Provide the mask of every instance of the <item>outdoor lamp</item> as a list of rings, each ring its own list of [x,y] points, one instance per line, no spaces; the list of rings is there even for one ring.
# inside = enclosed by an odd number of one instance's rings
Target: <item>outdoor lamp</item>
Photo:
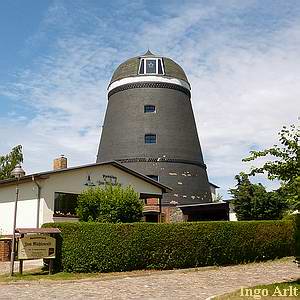
[[[96,185],[92,182],[90,175],[87,176],[87,182],[86,180],[85,186],[88,186],[91,187]]]
[[[16,165],[16,167],[12,170],[11,175],[15,177],[16,179],[20,179],[21,177],[25,176],[25,172],[20,165]]]
[[[13,231],[13,235],[11,251],[11,264],[10,275],[13,276],[14,270],[15,250],[15,236],[16,224],[17,210],[17,206],[19,195],[19,186],[18,186],[20,178],[23,178],[21,177],[25,176],[25,172],[20,165],[16,165],[16,167],[12,170],[11,175],[15,177],[17,179],[16,188],[16,192],[15,203],[14,212]]]

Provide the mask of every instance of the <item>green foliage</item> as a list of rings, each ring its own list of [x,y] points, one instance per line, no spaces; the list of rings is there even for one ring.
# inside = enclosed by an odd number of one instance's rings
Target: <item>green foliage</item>
[[[295,216],[294,214],[294,221],[296,226],[295,235],[295,251],[296,252],[295,256],[300,266],[300,214],[296,214]]]
[[[235,178],[238,182],[235,189],[230,189],[229,191],[232,195],[234,207],[235,212],[238,220],[270,220],[281,219],[287,206],[286,202],[281,200],[283,199],[280,196],[277,192],[267,192],[262,184],[253,184],[251,183],[247,174],[242,173],[239,175],[235,176]]]
[[[133,189],[132,187],[127,187],[123,189],[120,185],[114,186],[110,185],[106,185],[102,188],[99,187],[95,188],[91,188],[81,193],[78,198],[78,206],[76,211],[81,221],[92,221],[116,223],[127,223],[140,221],[142,216],[143,208],[143,204],[138,195]]]
[[[11,173],[13,169],[14,169],[16,165],[23,162],[22,146],[21,145],[17,145],[19,146],[14,147],[10,153],[6,155],[2,156],[0,156],[0,180],[11,178],[12,178]]]
[[[283,198],[281,199],[286,199],[290,211],[294,211],[296,210],[300,211],[300,176],[297,176],[294,180],[288,183],[282,183],[281,187],[278,190],[279,195]]]
[[[266,162],[260,167],[253,167],[249,175],[253,175],[261,173],[266,173],[268,178],[271,180],[278,179],[282,184],[281,188],[278,191],[283,198],[289,203],[292,210],[300,208],[300,131],[300,126],[291,125],[290,128],[284,127],[279,133],[279,142],[281,143],[281,147],[275,145],[271,148],[261,151],[251,151],[248,158],[243,159],[243,161],[251,161],[261,157],[269,157],[272,159]]]
[[[58,249],[57,258],[55,262],[56,269],[68,272],[102,272],[125,271],[140,269],[164,269],[183,268],[216,265],[223,265],[243,263],[254,261],[259,261],[294,255],[295,251],[294,233],[295,227],[293,221],[253,221],[251,222],[199,222],[167,224],[161,223],[154,224],[146,223],[122,224],[99,223],[95,222],[53,223],[45,224],[44,227],[55,227],[60,228],[62,232],[59,236],[57,241]]]

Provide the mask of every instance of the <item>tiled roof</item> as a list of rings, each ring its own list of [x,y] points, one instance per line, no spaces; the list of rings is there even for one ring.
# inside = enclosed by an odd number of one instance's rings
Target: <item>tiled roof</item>
[[[120,64],[114,73],[111,80],[110,84],[118,80],[125,78],[136,76],[138,75],[138,70],[140,62],[140,58],[149,56],[152,57],[162,58],[163,60],[164,67],[165,73],[164,75],[157,75],[159,76],[163,76],[171,78],[176,78],[187,82],[188,84],[188,80],[186,75],[184,71],[181,67],[181,66],[171,59],[166,57],[157,56],[153,54],[152,54],[149,49],[145,54],[140,56],[131,58]]]

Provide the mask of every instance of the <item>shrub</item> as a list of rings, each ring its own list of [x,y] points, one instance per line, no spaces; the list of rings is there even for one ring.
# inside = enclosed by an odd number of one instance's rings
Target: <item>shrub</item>
[[[124,271],[139,269],[148,269],[152,268],[161,269],[183,268],[214,265],[223,265],[243,263],[254,261],[259,261],[294,255],[295,249],[294,235],[295,227],[292,221],[247,221],[243,222],[201,222],[166,224],[137,223],[133,224],[116,224],[88,222],[68,223],[51,223],[44,226],[60,228],[62,232],[58,239],[58,254],[55,263],[56,269],[71,272],[101,272]]]
[[[143,208],[143,204],[138,195],[133,189],[132,187],[127,187],[123,189],[120,185],[114,186],[110,185],[106,185],[102,188],[98,187],[89,189],[81,193],[78,198],[78,206],[76,211],[81,221],[92,221],[116,223],[121,223],[119,222],[127,223],[136,222],[141,220]]]

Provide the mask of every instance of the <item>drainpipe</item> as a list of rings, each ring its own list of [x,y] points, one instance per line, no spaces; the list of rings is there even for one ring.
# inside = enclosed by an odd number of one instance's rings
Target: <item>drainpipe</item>
[[[40,210],[40,206],[41,190],[41,186],[39,184],[36,180],[33,174],[32,176],[32,180],[35,184],[36,185],[38,190],[37,195],[37,213],[36,228],[39,228]]]

